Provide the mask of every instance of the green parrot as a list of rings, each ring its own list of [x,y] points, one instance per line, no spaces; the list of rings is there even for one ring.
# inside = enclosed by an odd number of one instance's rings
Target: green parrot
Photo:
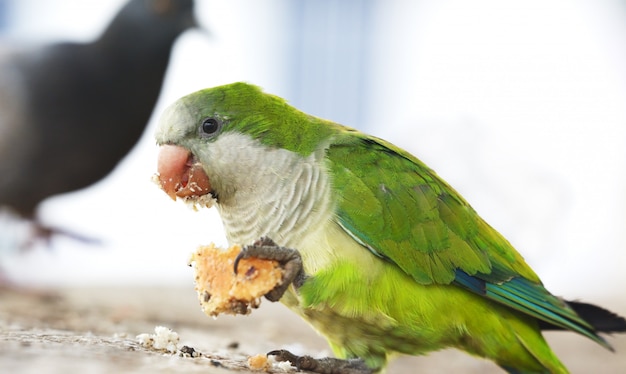
[[[193,199],[210,193],[221,217],[229,243],[246,245],[238,258],[255,257],[278,260],[285,267],[284,281],[265,297],[280,301],[308,322],[327,339],[337,358],[314,359],[284,351],[269,352],[281,360],[290,360],[296,367],[323,373],[374,373],[383,371],[390,357],[398,354],[421,355],[450,346],[491,360],[509,373],[564,373],[568,372],[545,341],[540,330],[559,329],[575,331],[611,350],[610,346],[597,332],[626,332],[626,320],[602,308],[585,303],[565,301],[545,290],[538,276],[503,236],[485,222],[453,188],[413,155],[381,139],[299,111],[281,99],[245,82],[197,91],[174,102],[163,114],[155,137],[162,149],[159,164],[159,176],[167,193]]]

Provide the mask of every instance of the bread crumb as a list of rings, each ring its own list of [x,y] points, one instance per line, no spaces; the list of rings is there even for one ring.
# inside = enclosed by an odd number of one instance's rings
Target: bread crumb
[[[179,197],[179,199],[182,199],[187,206],[193,210],[197,211],[201,208],[211,208],[216,202],[216,200],[211,193],[203,195],[197,196]]]
[[[297,370],[296,369],[296,367],[291,364],[292,363],[288,361],[284,361],[278,362],[274,361],[273,363],[273,367],[276,368],[277,368],[285,372],[289,372]]]
[[[254,356],[250,356],[248,359],[248,365],[251,370],[259,371],[263,370],[264,371],[268,371],[271,367],[272,366],[268,359],[266,355],[262,354],[258,354]]]
[[[264,354],[260,354],[253,356],[248,357],[248,366],[251,370],[256,371],[265,371],[267,372],[273,369],[274,371],[285,372],[287,373],[296,371],[296,369],[289,361],[279,362],[275,360],[274,356],[268,356]]]
[[[209,208],[213,207],[216,202],[216,200],[211,193],[204,193],[206,194],[198,195],[178,196],[174,195],[170,197],[174,197],[178,200],[182,200],[188,207],[197,212],[201,208]],[[163,189],[163,181],[162,181],[159,173],[156,173],[151,176],[151,181],[156,184],[159,188]],[[189,190],[194,193],[194,188],[200,191],[204,191],[197,184],[196,182],[191,182],[189,186]]]
[[[162,326],[156,326],[154,335],[146,333],[135,336],[137,340],[143,347],[158,350],[163,350],[172,353],[174,353],[178,351],[177,345],[180,339],[178,333],[177,333],[166,327]]]
[[[181,357],[192,358],[196,358],[201,356],[202,354],[194,349],[193,347],[190,347],[186,345],[179,350],[179,356]]]

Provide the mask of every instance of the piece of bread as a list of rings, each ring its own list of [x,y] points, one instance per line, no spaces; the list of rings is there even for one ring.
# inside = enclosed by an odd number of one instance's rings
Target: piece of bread
[[[190,264],[195,270],[195,286],[203,311],[210,316],[216,316],[223,313],[230,314],[249,314],[252,308],[257,308],[261,301],[261,297],[281,283],[283,272],[277,261],[254,258],[242,259],[238,265],[238,274],[234,274],[234,260],[241,250],[240,245],[235,245],[225,250],[211,244],[207,246],[200,246],[190,259]]]
[[[268,371],[270,370],[272,366],[266,354],[259,354],[257,355],[248,357],[248,366],[251,370],[256,371]]]

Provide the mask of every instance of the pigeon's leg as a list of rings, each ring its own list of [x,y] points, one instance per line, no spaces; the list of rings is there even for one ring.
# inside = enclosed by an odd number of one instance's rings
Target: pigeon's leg
[[[263,237],[252,244],[244,247],[235,260],[234,265],[234,270],[236,274],[240,259],[251,258],[256,258],[268,260],[274,260],[280,263],[283,270],[283,277],[281,282],[273,289],[264,296],[271,301],[279,301],[289,286],[292,282],[297,289],[302,285],[306,278],[303,270],[301,257],[298,251],[294,249],[278,246],[274,241],[267,237]]]
[[[32,248],[37,241],[43,241],[47,247],[50,247],[52,238],[56,236],[60,237],[64,237],[87,244],[94,245],[102,244],[99,239],[82,235],[75,232],[47,225],[35,219],[32,222],[33,232],[32,236],[23,246],[25,249]]]
[[[276,350],[268,353],[267,356],[274,356],[277,361],[288,361],[299,370],[305,370],[320,374],[372,374],[377,371],[368,367],[362,359],[348,359],[326,358],[316,359],[310,356],[298,356],[286,350]]]

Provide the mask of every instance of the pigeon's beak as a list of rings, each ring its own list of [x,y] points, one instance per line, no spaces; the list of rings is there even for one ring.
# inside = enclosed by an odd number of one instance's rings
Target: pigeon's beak
[[[211,33],[209,29],[203,24],[199,22],[194,10],[192,10],[187,18],[186,22],[187,30],[192,29],[198,31],[204,35],[207,36],[211,36]]]
[[[197,18],[195,14],[196,13],[192,11],[187,18],[186,23],[187,28],[192,29],[199,29],[203,28],[199,23]]]

